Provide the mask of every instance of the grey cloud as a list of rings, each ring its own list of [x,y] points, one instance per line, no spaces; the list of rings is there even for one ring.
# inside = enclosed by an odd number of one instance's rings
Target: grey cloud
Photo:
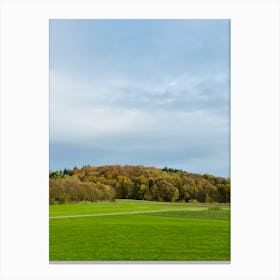
[[[64,161],[65,166],[72,167],[76,165],[91,164],[95,165],[110,164],[141,164],[151,166],[168,166],[178,168],[182,168],[188,171],[228,175],[228,171],[226,171],[229,149],[229,144],[226,140],[229,132],[225,129],[223,124],[219,124],[202,116],[193,116],[192,119],[187,120],[184,115],[174,120],[169,114],[164,117],[160,117],[161,122],[156,125],[153,130],[146,130],[142,125],[131,131],[127,130],[125,132],[119,131],[112,133],[100,133],[94,136],[88,133],[81,140],[74,133],[70,141],[51,141],[51,165],[55,167],[55,161],[59,162]],[[226,166],[224,171],[216,170],[222,166]],[[222,161],[221,165],[216,161]]]
[[[228,109],[229,99],[229,85],[227,77],[222,75],[215,75],[203,77],[199,77],[188,75],[183,75],[182,76],[156,83],[150,83],[146,81],[128,80],[124,77],[121,79],[108,78],[108,80],[93,80],[91,84],[84,84],[80,88],[70,82],[63,81],[60,86],[59,81],[56,85],[56,91],[61,92],[60,87],[64,93],[60,93],[60,98],[53,94],[56,103],[62,102],[64,105],[75,106],[94,106],[103,106],[123,108],[136,109],[147,111],[153,111],[159,109],[169,111],[188,111],[186,112],[201,110],[207,111],[210,113],[220,112],[222,108]]]
[[[115,163],[124,164],[165,165],[190,171],[205,172],[228,176],[229,140],[229,21],[219,20],[174,20],[104,21],[94,20],[92,21],[71,21],[70,29],[66,20],[57,30],[55,25],[51,25],[50,80],[50,163],[53,168],[68,167],[75,165],[93,164],[97,165]]]
[[[60,162],[63,161],[64,166],[69,168],[75,165],[80,166],[86,164],[96,165],[113,164],[127,164],[153,166],[163,167],[168,166],[183,169],[192,172],[202,172],[206,173],[219,174],[227,177],[229,170],[225,170],[228,165],[228,150],[221,151],[221,148],[212,150],[210,145],[201,146],[197,145],[179,145],[175,143],[172,145],[163,145],[160,143],[149,143],[149,145],[135,145],[135,144],[123,146],[110,146],[92,143],[93,145],[61,143],[51,143],[51,153],[50,157],[52,166],[56,169],[56,162]]]

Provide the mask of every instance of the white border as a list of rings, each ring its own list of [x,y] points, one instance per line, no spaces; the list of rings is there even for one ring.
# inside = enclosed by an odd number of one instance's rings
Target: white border
[[[1,279],[163,279],[280,279],[279,265],[280,261],[279,252],[279,127],[279,2],[266,0],[252,1],[211,1],[120,1],[21,1],[1,1],[1,158]],[[48,18],[231,18],[231,24],[231,157],[232,195],[232,253],[231,264],[225,265],[188,264],[162,265],[50,265],[48,261],[48,70]]]

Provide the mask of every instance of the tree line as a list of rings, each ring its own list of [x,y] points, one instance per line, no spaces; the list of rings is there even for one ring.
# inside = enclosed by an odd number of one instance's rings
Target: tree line
[[[135,166],[129,165],[122,166],[118,165],[108,165],[99,167],[86,165],[81,168],[66,169],[62,170],[49,172],[49,200],[50,204],[81,202],[113,201],[117,198],[157,201],[178,202],[205,202],[210,203],[214,202],[225,203],[230,203],[230,178],[217,177],[209,174],[197,174],[175,169],[165,167],[161,169],[154,167]]]

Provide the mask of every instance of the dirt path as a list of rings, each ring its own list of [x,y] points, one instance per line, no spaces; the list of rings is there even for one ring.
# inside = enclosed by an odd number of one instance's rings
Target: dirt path
[[[52,219],[69,218],[90,217],[105,216],[124,215],[138,214],[153,213],[171,211],[200,211],[205,210],[207,209],[200,207],[202,208],[184,209],[166,209],[150,211],[142,211],[126,212],[112,213],[94,214],[73,215],[61,216],[52,216],[48,218]]]

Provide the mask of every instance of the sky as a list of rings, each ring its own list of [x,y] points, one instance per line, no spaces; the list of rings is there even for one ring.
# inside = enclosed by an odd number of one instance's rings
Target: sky
[[[230,20],[102,20],[50,20],[50,170],[78,167],[89,164],[95,166],[115,164],[125,164],[175,168],[202,174],[206,173],[224,177],[230,177]]]

